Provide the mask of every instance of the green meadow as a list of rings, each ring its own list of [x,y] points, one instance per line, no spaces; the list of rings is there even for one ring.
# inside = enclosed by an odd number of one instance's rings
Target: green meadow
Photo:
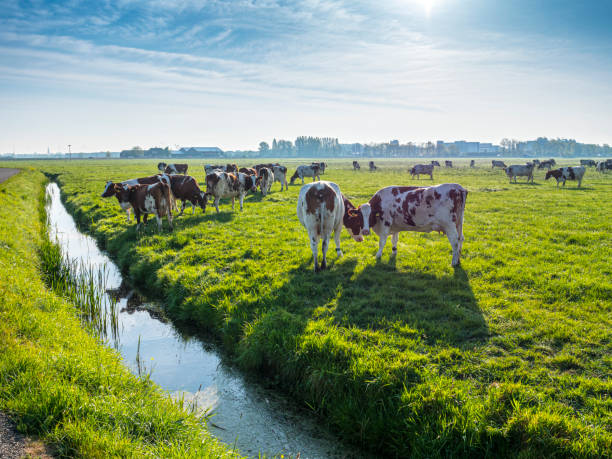
[[[344,257],[337,259],[333,247],[328,253],[329,270],[314,274],[307,234],[296,219],[298,184],[281,193],[277,182],[268,196],[248,195],[243,213],[223,199],[218,215],[213,206],[176,218],[174,231],[158,233],[154,219],[138,234],[114,199],[100,198],[106,180],[118,181],[155,174],[157,161],[111,160],[106,161],[38,162],[33,165],[58,180],[67,207],[84,230],[93,235],[141,289],[164,301],[170,318],[216,338],[240,367],[299,401],[342,439],[385,457],[483,456],[609,456],[612,449],[612,199],[612,176],[588,170],[580,190],[570,181],[563,190],[537,170],[534,184],[510,184],[502,170],[490,170],[490,160],[478,160],[475,170],[458,161],[456,169],[436,169],[433,183],[459,183],[469,191],[465,210],[462,266],[451,268],[451,248],[444,234],[402,233],[395,258],[388,243],[380,263],[373,258],[379,245],[376,234],[355,243],[344,229],[341,240]],[[365,202],[379,189],[388,185],[431,185],[430,179],[412,180],[406,170],[418,160],[377,160],[378,172],[353,171],[349,160],[331,160],[322,179],[334,181],[355,205]],[[190,173],[204,186],[203,160],[189,161]],[[301,161],[282,161],[290,176]],[[238,166],[252,166],[256,161],[242,161]]]
[[[118,353],[103,346],[93,331],[84,329],[75,305],[65,300],[63,293],[51,289],[42,281],[56,275],[57,247],[49,242],[45,232],[44,197],[45,177],[39,172],[25,170],[0,185],[0,388],[0,409],[12,417],[20,431],[51,445],[53,454],[62,457],[108,458],[119,457],[229,458],[238,456],[214,438],[203,426],[204,420],[176,403],[146,377],[136,377],[124,366]]]

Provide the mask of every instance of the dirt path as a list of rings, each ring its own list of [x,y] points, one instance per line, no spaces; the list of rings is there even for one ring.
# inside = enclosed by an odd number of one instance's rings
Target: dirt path
[[[20,169],[10,168],[0,168],[0,183],[4,182],[6,180],[12,176],[20,172]]]

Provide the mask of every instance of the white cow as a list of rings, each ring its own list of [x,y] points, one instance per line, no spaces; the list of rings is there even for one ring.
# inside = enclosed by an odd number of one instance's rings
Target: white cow
[[[263,195],[266,196],[270,190],[272,185],[274,181],[274,174],[272,170],[266,167],[264,167],[259,169],[258,173],[259,177],[259,183],[260,189]]]
[[[248,192],[255,192],[257,188],[256,181],[256,177],[242,173],[229,173],[216,171],[206,176],[206,196],[214,196],[214,203],[217,213],[219,213],[219,202],[221,198],[232,197],[232,210],[234,210],[235,202],[235,197],[239,196],[240,210],[242,212],[244,198]]]
[[[302,184],[304,184],[304,177],[312,177],[314,182],[316,177],[317,180],[320,180],[320,171],[318,166],[314,165],[301,165],[297,167],[296,171],[290,180],[290,184],[294,185],[293,184],[296,179],[299,178],[302,180]]]
[[[525,165],[513,165],[509,166],[504,170],[509,179],[511,184],[513,177],[514,179],[514,183],[517,183],[517,176],[527,176],[527,182],[531,181],[532,184],[534,179],[533,176],[533,172],[535,165],[532,163]]]
[[[333,231],[338,258],[342,256],[340,245],[340,237],[345,209],[342,194],[337,184],[326,181],[319,181],[302,186],[298,198],[297,211],[298,219],[308,232],[309,239],[314,261],[314,272],[319,271],[318,258],[318,249],[319,239],[322,239],[322,255],[321,270],[327,269],[326,256],[331,235]]]

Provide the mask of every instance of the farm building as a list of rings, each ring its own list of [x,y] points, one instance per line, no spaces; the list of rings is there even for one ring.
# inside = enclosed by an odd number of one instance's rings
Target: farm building
[[[217,147],[184,147],[176,151],[171,151],[171,157],[176,159],[185,158],[211,158],[220,157],[224,156],[224,151]]]

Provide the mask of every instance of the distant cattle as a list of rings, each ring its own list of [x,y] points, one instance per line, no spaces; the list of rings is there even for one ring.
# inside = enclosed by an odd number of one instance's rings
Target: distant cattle
[[[274,178],[274,182],[281,182],[281,191],[283,191],[283,188],[287,189],[287,183],[286,176],[287,168],[277,163],[272,164],[259,164],[253,167],[258,171],[261,167],[267,167],[273,171]]]
[[[147,184],[151,184],[160,182],[164,182],[170,186],[170,176],[163,174],[158,174],[156,175],[141,178],[131,179],[117,183],[110,181],[106,182],[105,188],[101,196],[105,198],[115,196],[119,202],[120,206],[126,213],[127,222],[130,222],[130,211],[132,207],[128,199],[122,199],[122,196],[127,198],[127,195],[124,196],[117,193],[115,185],[117,185],[125,189],[130,185]]]
[[[431,165],[440,167],[440,163],[436,160],[432,160],[431,163]]]
[[[542,169],[546,168],[550,171],[551,168],[556,165],[556,163],[554,159],[548,159],[550,160],[541,161],[539,165],[538,164],[538,169]]]
[[[433,174],[434,166],[430,164],[426,165],[421,164],[417,164],[410,169],[411,178],[414,178],[415,174],[417,177],[417,179],[420,179],[420,175],[422,174],[426,175],[430,175],[430,179],[433,180]]]
[[[515,183],[517,183],[517,176],[527,176],[527,182],[531,181],[532,184],[534,179],[533,176],[534,164],[532,163],[528,165],[514,165],[508,166],[505,171],[511,183],[513,178]]]
[[[302,184],[304,184],[304,177],[312,177],[314,182],[316,177],[317,180],[320,180],[319,167],[315,165],[301,165],[297,167],[296,171],[293,175],[290,180],[290,184],[293,184],[296,179],[299,178],[302,180]]]
[[[259,169],[259,177],[258,177],[260,189],[263,195],[266,196],[270,189],[274,181],[274,174],[272,170],[266,167]]]
[[[243,200],[247,193],[256,191],[256,176],[239,173],[236,174],[216,171],[206,176],[206,195],[214,197],[214,203],[217,213],[219,213],[219,202],[221,198],[232,197],[232,211],[235,207],[235,198],[239,196],[240,210],[243,211]]]
[[[580,161],[580,165],[583,166],[589,166],[596,167],[597,165],[596,161],[589,159],[583,159],[581,160]]]
[[[471,160],[470,163],[470,168],[474,168],[475,166],[475,160]]]
[[[603,172],[607,170],[612,170],[612,159],[606,159],[608,160],[598,162],[596,167],[596,171]]]
[[[356,170],[360,170],[360,166],[358,161],[353,161],[353,168],[354,172]]]
[[[445,167],[450,168],[454,167],[453,166],[453,165],[452,161],[446,160],[445,161]]]
[[[379,249],[375,258],[381,258],[388,235],[392,235],[393,254],[397,254],[397,245],[400,231],[412,231],[423,232],[440,231],[446,234],[453,250],[452,263],[453,267],[459,265],[462,246],[464,240],[462,228],[465,204],[468,192],[458,184],[444,184],[429,187],[412,187],[390,186],[379,190],[370,200],[368,204],[356,209],[345,197],[345,226],[356,235],[360,235],[362,230],[373,230],[379,237]]]
[[[345,209],[342,195],[337,184],[326,181],[319,181],[302,186],[298,197],[297,212],[299,221],[307,229],[314,262],[314,272],[319,271],[318,258],[318,250],[319,240],[322,240],[322,261],[320,267],[323,271],[327,267],[326,258],[331,235],[333,231],[338,258],[342,256],[340,245],[340,237]]]
[[[172,210],[171,212],[172,201],[170,187],[166,182],[159,182],[148,185],[146,184],[130,185],[113,184],[112,191],[117,197],[120,203],[124,202],[128,202],[134,210],[134,213],[137,224],[138,231],[141,226],[140,217],[144,215],[144,223],[147,223],[148,214],[154,214],[157,220],[158,230],[162,230],[162,217],[166,214],[171,231],[172,229]]]
[[[171,164],[167,164],[161,161],[158,165],[158,170],[166,174],[186,174],[188,169],[188,164],[181,164],[175,163]]]
[[[586,169],[584,166],[575,166],[573,167],[565,167],[557,169],[550,170],[546,173],[545,180],[547,180],[551,177],[555,177],[557,184],[557,189],[561,181],[564,187],[566,180],[578,180],[578,188],[582,187],[581,186],[581,182],[585,173]]]
[[[318,166],[319,168],[320,173],[323,175],[327,166],[328,165],[324,162],[313,162],[312,161],[311,166]]]
[[[217,171],[225,172],[226,170],[226,166],[220,165],[212,165],[208,164],[204,166],[205,173],[208,175],[216,170]]]
[[[492,160],[492,169],[496,167],[500,167],[505,169],[507,167],[503,161],[499,160]]]
[[[372,160],[371,162],[370,160],[369,165],[369,171],[371,172],[377,170],[377,167]]]
[[[186,202],[190,202],[192,206],[192,214],[194,214],[196,205],[200,207],[205,213],[207,199],[204,193],[200,188],[195,178],[190,176],[184,176],[172,175],[169,176],[171,189],[173,195],[175,199],[181,200],[182,204],[179,216],[183,214],[185,208]]]

